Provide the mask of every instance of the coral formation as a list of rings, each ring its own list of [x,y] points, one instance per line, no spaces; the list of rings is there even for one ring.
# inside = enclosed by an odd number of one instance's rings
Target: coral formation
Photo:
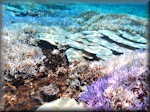
[[[76,99],[80,93],[85,91],[89,85],[98,80],[98,78],[107,76],[109,74],[115,69],[118,69],[127,64],[132,65],[144,65],[149,63],[147,63],[148,57],[148,51],[136,50],[136,51],[129,53],[124,54],[111,59],[111,60],[104,61],[100,60],[101,61],[86,62],[82,63],[76,62],[69,66],[69,74],[67,80],[67,95]]]
[[[96,109],[109,110],[149,110],[148,100],[150,91],[148,88],[149,83],[148,83],[149,65],[148,65],[145,63],[142,65],[135,63],[129,63],[120,68],[116,69],[114,69],[112,73],[108,74],[108,76],[106,77],[99,78],[99,80],[95,82],[90,86],[89,86],[87,91],[82,94],[81,95],[79,98],[81,100],[87,102],[87,106],[89,109],[93,109],[98,110]],[[130,94],[130,98],[126,96]]]
[[[90,18],[89,20],[84,22],[82,26],[83,28],[87,26],[88,29],[83,29],[86,30],[111,30],[115,31],[120,30],[126,31],[133,34],[139,34],[145,37],[148,37],[147,32],[148,34],[148,19],[145,19],[131,15],[112,14],[98,14],[100,15],[95,15]]]
[[[130,6],[121,7],[113,8],[114,6],[99,4],[95,5],[91,4],[60,4],[52,3],[44,4],[32,2],[17,2],[2,4],[2,14],[4,18],[2,33],[2,77],[3,89],[2,87],[3,100],[0,104],[2,111],[22,111],[43,110],[43,108],[52,110],[55,109],[67,109],[84,110],[88,109],[93,110],[101,109],[106,111],[111,110],[128,110],[126,111],[139,110],[143,111],[150,110],[149,104],[147,104],[150,91],[148,87],[149,72],[148,53],[148,26],[149,28],[148,18],[142,18],[146,16],[141,13],[145,12],[141,10],[130,10],[131,8],[138,9],[138,8]],[[127,10],[123,15],[118,9]],[[137,14],[132,13],[140,11]],[[138,16],[128,15],[133,14]],[[138,17],[140,14],[143,17]]]
[[[75,99],[67,98],[63,97],[65,98],[60,98],[54,101],[47,103],[44,104],[37,109],[35,110],[38,111],[42,111],[40,110],[44,111],[43,110],[47,111],[54,110],[52,111],[56,110],[54,111],[58,110],[62,110],[60,111],[65,110],[66,111],[71,110],[75,111],[76,110],[81,111],[86,110],[85,104],[83,103],[78,103]]]
[[[46,57],[43,54],[41,49],[37,47],[28,45],[20,42],[18,41],[10,41],[10,36],[9,35],[7,36],[3,36],[2,41],[2,50],[3,62],[2,66],[3,70],[3,74],[8,75],[15,76],[17,79],[18,75],[22,75],[23,79],[24,78],[28,77],[29,73],[31,75],[35,75],[38,71],[37,72],[36,68],[38,64],[43,64],[43,59]],[[13,36],[11,37],[12,39],[13,37]]]

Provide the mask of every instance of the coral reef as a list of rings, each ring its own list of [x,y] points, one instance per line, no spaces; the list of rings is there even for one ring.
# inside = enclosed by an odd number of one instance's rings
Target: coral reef
[[[24,78],[28,77],[28,75],[35,75],[38,71],[36,70],[36,66],[39,64],[43,65],[43,59],[46,57],[43,54],[41,49],[37,47],[28,45],[20,42],[18,41],[12,41],[11,42],[10,37],[9,35],[7,36],[3,36],[2,41],[2,51],[3,61],[2,59],[3,65],[2,63],[3,74],[8,75],[15,76],[16,79],[20,74]],[[13,36],[12,37],[13,39]]]
[[[41,30],[39,29],[35,29],[35,27],[34,26],[26,25],[17,30],[12,30],[12,26],[10,27],[5,28],[2,32],[3,36],[2,41],[2,50],[3,62],[2,66],[3,74],[2,72],[4,85],[3,88],[3,95],[4,93],[2,105],[4,111],[18,111],[18,107],[20,111],[27,110],[33,110],[45,102],[53,100],[58,98],[63,95],[66,88],[66,85],[65,78],[67,75],[67,61],[65,57],[64,48],[60,47],[57,49],[47,49],[43,47],[39,48],[38,45],[37,41],[35,41],[35,34],[39,32]],[[59,91],[52,90],[53,86],[52,85],[58,86]],[[51,29],[53,30],[48,30],[49,33],[55,33],[55,27]],[[17,24],[13,25],[18,27],[21,25]],[[50,92],[51,90],[51,95],[46,92]],[[48,31],[46,27],[44,31]],[[24,107],[20,108],[20,106],[21,105]],[[44,88],[44,92],[43,90],[42,88]],[[53,96],[52,100],[51,96]]]
[[[112,5],[112,6],[100,4],[84,4],[80,3],[74,4],[58,4],[51,1],[47,4],[44,4],[32,2],[17,2],[6,3],[2,4],[2,12],[3,20],[2,28],[2,63],[2,81],[3,85],[1,95],[2,93],[2,101],[0,104],[1,111],[40,111],[44,109],[54,110],[58,110],[62,109],[67,110],[98,110],[98,109],[106,111],[113,110],[128,110],[126,111],[139,110],[143,111],[150,110],[149,104],[147,104],[150,91],[148,87],[149,71],[148,55],[149,51],[148,46],[148,26],[149,28],[148,18],[142,18],[146,16],[142,14],[144,11],[135,7],[124,5],[125,7]],[[117,9],[125,10],[127,12],[123,13]],[[138,11],[138,14],[133,13]],[[131,10],[132,8],[137,10]],[[137,16],[142,15],[142,17]]]
[[[132,34],[139,34],[145,37],[148,37],[147,32],[148,34],[148,19],[141,18],[136,16],[131,15],[111,14],[98,14],[100,15],[95,15],[91,17],[88,21],[86,21],[82,24],[82,28],[85,30],[111,30],[115,31],[120,30],[126,31]],[[85,29],[86,28],[88,29]]]
[[[105,30],[101,30],[97,31],[85,31],[78,33],[73,34],[69,33],[65,35],[61,36],[61,40],[59,36],[52,36],[51,34],[43,33],[39,33],[37,34],[38,40],[45,41],[54,46],[65,46],[70,48],[66,51],[67,58],[70,63],[77,60],[78,58],[78,61],[84,61],[84,58],[96,60],[96,59],[107,60],[118,55],[129,52],[136,49],[147,49],[148,47],[147,42],[148,40],[143,37],[140,36],[139,39],[140,40],[138,43],[133,41],[131,41],[120,36],[113,31]],[[134,40],[136,39],[134,38],[133,38]]]
[[[127,64],[122,67],[118,69],[114,69],[112,73],[108,74],[108,76],[106,77],[99,78],[99,80],[95,82],[90,86],[89,86],[87,91],[81,94],[81,95],[79,98],[79,100],[87,102],[87,107],[90,109],[98,110],[96,109],[105,110],[149,110],[148,100],[150,91],[148,88],[149,82],[148,84],[149,65],[146,64],[146,63],[143,65],[138,65],[131,63],[133,64]],[[130,94],[130,98],[126,96]]]
[[[116,56],[114,55],[124,54],[122,53],[130,52],[133,50],[143,48],[141,49],[146,49],[148,48],[147,39],[148,19],[146,19],[138,17],[132,15],[118,14],[105,14],[95,13],[91,11],[87,11],[89,12],[83,13],[81,14],[81,18],[79,15],[79,18],[75,18],[74,20],[83,19],[83,22],[77,24],[74,22],[67,20],[67,18],[61,18],[61,20],[60,21],[58,17],[52,17],[50,16],[34,18],[29,17],[29,21],[28,19],[26,24],[25,19],[23,19],[24,22],[19,25],[19,20],[17,23],[13,23],[10,28],[11,29],[14,27],[18,28],[22,27],[22,31],[15,32],[18,38],[22,37],[22,41],[25,41],[30,43],[34,45],[36,42],[34,41],[45,41],[55,46],[65,46],[73,49],[68,49],[69,53],[66,53],[69,60],[71,60],[70,62],[76,61],[76,58],[72,57],[72,55],[70,57],[70,52],[74,52],[73,54],[79,54],[80,59],[78,60],[84,60],[85,57],[87,60],[87,53],[92,59],[93,60],[98,60],[96,59],[106,60]],[[88,20],[84,20],[84,16],[88,18],[90,18]],[[41,22],[45,21],[43,24],[37,23],[41,21]],[[25,38],[28,37],[28,42]],[[73,50],[75,49],[79,49],[77,50]],[[89,57],[88,55],[88,59],[89,61]],[[88,28],[83,28],[86,27]],[[37,39],[32,39],[35,38]]]
[[[66,95],[70,97],[72,97],[76,99],[79,94],[87,89],[87,86],[91,84],[92,82],[97,80],[98,78],[103,76],[104,74],[101,73],[102,66],[98,66],[96,67],[95,65],[95,68],[90,69],[90,65],[89,67],[90,64],[86,62],[85,63],[81,62],[83,63],[80,63],[76,65],[72,65],[68,68],[70,68],[69,70],[69,74],[67,80],[67,87],[68,87],[66,91]]]
[[[134,65],[138,66],[139,65],[144,65],[149,63],[147,63],[148,59],[148,51],[146,50],[135,50],[137,51],[132,51],[134,52],[124,54],[111,59],[112,60],[102,61],[103,60],[98,61],[79,63],[80,62],[75,62],[71,65],[69,67],[69,74],[67,80],[67,95],[76,99],[79,94],[80,96],[80,93],[85,91],[89,85],[98,80],[98,78],[108,76],[108,74],[112,73],[114,69],[119,69],[123,66],[128,64],[130,65]]]

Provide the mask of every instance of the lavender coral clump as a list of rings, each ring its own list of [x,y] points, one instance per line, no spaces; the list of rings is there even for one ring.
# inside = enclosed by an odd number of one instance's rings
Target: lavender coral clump
[[[104,93],[103,95],[105,89],[108,87],[108,82],[107,84],[108,78],[109,77],[104,77],[102,78],[101,78],[97,81],[92,84],[92,85],[88,87],[88,91],[83,94],[78,98],[81,100],[87,102],[87,107],[90,109],[107,109],[111,106],[110,105],[107,100],[108,100],[104,95]]]
[[[135,65],[131,65],[129,64],[119,69],[116,69],[110,74],[106,77],[101,78],[90,86],[89,85],[88,91],[87,91],[80,96],[79,99],[80,100],[87,102],[87,106],[88,108],[93,110],[97,109],[104,110],[148,110],[150,109],[147,103],[148,103],[149,92],[148,85],[148,67],[145,65]]]

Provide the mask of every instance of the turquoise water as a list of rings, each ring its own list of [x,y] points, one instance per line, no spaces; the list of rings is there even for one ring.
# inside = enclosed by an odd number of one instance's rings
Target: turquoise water
[[[4,6],[6,10],[4,12],[4,24],[7,25],[13,22],[25,22],[29,23],[29,22],[42,24],[45,25],[50,25],[52,22],[54,25],[60,25],[58,24],[65,26],[69,24],[73,24],[76,25],[78,24],[73,21],[73,18],[78,16],[82,13],[85,12],[89,12],[89,11],[102,14],[125,14],[134,15],[139,17],[148,18],[148,4],[126,4],[120,3],[122,4],[101,3],[81,3],[77,2],[71,3],[45,3],[40,3],[33,5],[29,2],[25,3],[21,2],[19,4],[17,3],[7,3],[3,4],[3,8]],[[27,11],[29,11],[35,14],[29,14],[29,12]],[[52,20],[51,21],[51,22],[48,21]],[[59,23],[57,22],[58,20],[59,22]],[[41,16],[40,14],[41,12]]]

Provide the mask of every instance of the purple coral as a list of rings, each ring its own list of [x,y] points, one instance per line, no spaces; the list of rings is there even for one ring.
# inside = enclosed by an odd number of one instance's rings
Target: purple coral
[[[106,77],[101,78],[97,81],[92,84],[92,85],[88,87],[88,90],[79,97],[79,100],[87,102],[87,108],[94,110],[100,109],[101,110],[149,110],[149,107],[147,103],[148,101],[149,93],[149,89],[147,89],[148,85],[149,84],[145,82],[148,80],[148,67],[146,66],[140,66],[142,65],[137,66],[128,64],[128,65],[118,69],[116,69],[110,74]]]
[[[110,106],[107,100],[108,100],[103,94],[104,90],[108,87],[108,78],[110,77],[104,77],[99,79],[97,79],[99,80],[95,82],[90,86],[88,87],[88,91],[82,94],[81,95],[79,98],[79,99],[88,103],[87,106],[88,108],[93,109],[105,109],[109,107]]]

